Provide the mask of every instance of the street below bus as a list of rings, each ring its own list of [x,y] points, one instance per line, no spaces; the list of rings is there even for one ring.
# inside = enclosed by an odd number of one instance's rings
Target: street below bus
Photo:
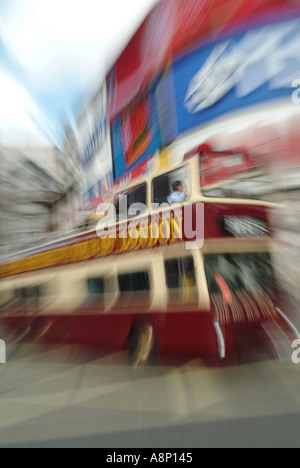
[[[70,447],[143,448],[252,447],[299,447],[300,421],[300,366],[288,361],[268,361],[227,368],[207,368],[195,361],[180,366],[160,367],[136,374],[131,368],[123,364],[125,356],[121,354],[105,356],[75,346],[63,347],[50,347],[33,344],[25,344],[7,349],[7,364],[0,365],[0,447]]]

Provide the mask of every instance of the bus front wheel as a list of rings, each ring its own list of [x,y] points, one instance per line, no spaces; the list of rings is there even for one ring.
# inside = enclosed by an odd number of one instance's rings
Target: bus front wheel
[[[150,365],[154,365],[156,360],[156,339],[154,325],[148,322],[146,322],[135,326],[132,331],[129,344],[129,364],[135,369],[141,368]]]

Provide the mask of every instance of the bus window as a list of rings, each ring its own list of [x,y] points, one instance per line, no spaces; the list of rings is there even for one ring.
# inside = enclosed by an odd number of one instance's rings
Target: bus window
[[[87,281],[87,296],[85,299],[84,304],[90,308],[93,304],[98,309],[99,307],[103,307],[105,303],[105,294],[106,290],[105,285],[105,281],[103,278],[99,277],[96,277],[92,278],[88,278]]]
[[[143,213],[147,211],[147,187],[146,183],[141,185],[133,188],[120,193],[116,196],[115,201],[115,206],[117,221],[124,219],[136,216]],[[132,205],[139,204],[141,205],[141,209],[139,210],[132,209]],[[126,196],[127,198],[126,202],[123,201]],[[121,211],[124,210],[124,212]]]
[[[88,289],[89,295],[93,296],[96,295],[100,295],[104,293],[104,280],[101,278],[90,278],[92,279],[88,279]]]
[[[23,301],[34,301],[38,300],[41,296],[42,291],[40,286],[32,286],[34,287],[20,288],[16,290],[15,291],[15,296],[18,300]]]
[[[9,290],[2,290],[0,294],[0,312],[2,312],[4,311],[16,301],[13,291]]]
[[[189,257],[190,258],[181,258],[165,261],[165,270],[167,286],[169,290],[170,298],[171,302],[179,302],[182,304],[196,304],[198,297],[196,283],[196,277],[193,258]]]
[[[226,290],[233,291],[243,289],[255,293],[261,291],[266,292],[270,294],[275,284],[275,281],[270,256],[267,254],[226,254],[222,255],[208,255],[205,259],[205,268],[209,291],[210,293],[223,292]]]
[[[118,309],[129,310],[129,307],[149,307],[150,303],[150,282],[148,273],[143,271],[129,274],[123,274],[118,276],[118,283],[120,294],[117,305]]]
[[[147,292],[150,291],[150,286],[148,273],[144,272],[140,272],[136,273],[122,275],[119,275],[118,278],[119,289],[121,293]]]
[[[16,300],[21,301],[25,301],[26,299],[26,289],[24,288],[19,288],[14,291],[14,293]]]
[[[41,299],[43,291],[41,286],[32,286],[30,287],[25,287],[17,289],[14,291],[14,295],[18,303],[19,301],[22,306],[28,305],[26,306],[33,305],[38,305],[40,299]]]
[[[189,200],[190,187],[189,168],[188,164],[186,166],[162,176],[160,176],[153,180],[152,191],[153,189],[153,202],[160,204],[166,203],[170,204],[179,203]]]
[[[271,193],[277,190],[272,181],[265,163],[257,158],[252,160],[246,153],[230,153],[214,152],[208,153],[204,152],[200,154],[200,178],[201,190],[204,196],[211,197],[253,199],[258,199],[267,200]]]

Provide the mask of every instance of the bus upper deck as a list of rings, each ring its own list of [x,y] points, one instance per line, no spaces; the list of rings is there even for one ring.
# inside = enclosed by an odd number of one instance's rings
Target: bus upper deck
[[[206,144],[189,153],[176,168],[158,170],[151,175],[146,175],[128,185],[121,190],[116,189],[110,200],[114,203],[116,217],[110,224],[110,229],[115,228],[117,240],[97,238],[96,226],[83,233],[79,233],[69,236],[63,236],[54,241],[50,239],[47,243],[11,255],[3,259],[0,264],[0,278],[35,270],[62,264],[74,263],[116,253],[182,241],[192,241],[198,238],[198,233],[190,227],[191,234],[187,237],[182,226],[185,225],[185,215],[191,217],[193,224],[197,214],[196,204],[203,204],[201,213],[202,235],[206,239],[221,238],[230,236],[259,238],[271,235],[268,225],[268,213],[274,204],[262,200],[252,199],[247,191],[248,198],[241,197],[241,192],[235,192],[226,188],[232,181],[239,184],[243,181],[256,179],[258,172],[255,161],[250,164],[247,154],[241,153],[237,155],[233,152],[221,153],[214,152]],[[138,234],[135,228],[135,237],[139,237],[138,241],[132,238],[126,243],[123,239],[133,219],[142,226],[146,223],[146,232]],[[180,182],[184,188],[184,201],[176,203],[176,208],[170,203],[170,197],[174,191],[174,185]],[[216,172],[216,163],[206,164],[208,160],[224,161],[225,170]],[[106,204],[99,207],[99,218],[105,215]],[[220,196],[221,185],[223,191],[236,196],[228,197]],[[229,180],[229,167],[233,173]],[[218,182],[212,182],[212,177],[216,177]],[[186,206],[190,206],[190,213]]]

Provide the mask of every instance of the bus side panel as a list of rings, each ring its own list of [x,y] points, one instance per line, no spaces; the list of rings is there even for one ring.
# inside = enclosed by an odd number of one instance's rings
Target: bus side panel
[[[127,345],[134,318],[132,314],[111,315],[113,314],[105,315],[52,315],[46,316],[42,315],[36,316],[26,316],[18,317],[12,315],[3,319],[2,324],[7,331],[16,335],[23,333],[24,337],[24,341],[39,338],[42,334],[44,342],[59,344],[86,344],[114,350],[124,349]]]
[[[193,312],[187,312],[167,313],[161,326],[158,332],[158,341],[159,353],[161,357],[165,356],[170,357],[174,356],[178,358],[180,356],[185,359],[192,359],[200,357],[207,357],[213,350],[214,354],[217,347],[217,341],[214,332],[210,314],[197,311]]]

